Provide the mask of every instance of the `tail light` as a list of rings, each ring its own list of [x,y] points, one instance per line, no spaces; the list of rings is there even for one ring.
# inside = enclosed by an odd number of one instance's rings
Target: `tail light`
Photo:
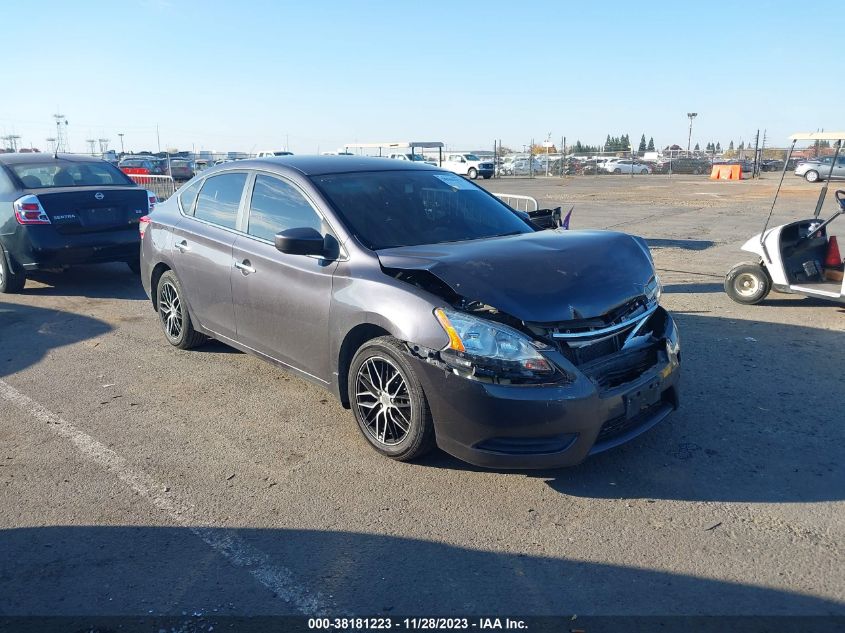
[[[152,212],[154,209],[157,202],[156,194],[148,190],[146,192],[148,199],[148,212]]]
[[[46,213],[36,195],[27,195],[18,199],[13,202],[14,211],[17,222],[22,225],[36,225],[51,224],[50,218]]]
[[[144,216],[139,219],[139,229],[140,237],[143,239],[145,233],[151,222],[151,218],[148,216]]]

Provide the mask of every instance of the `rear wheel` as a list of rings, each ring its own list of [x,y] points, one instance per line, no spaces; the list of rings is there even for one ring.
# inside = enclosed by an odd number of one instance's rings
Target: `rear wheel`
[[[352,409],[361,432],[373,448],[383,455],[399,461],[407,461],[422,456],[434,447],[435,437],[433,424],[427,400],[421,385],[397,340],[392,337],[386,336],[371,340],[359,349],[352,361],[348,376],[348,387]]]
[[[26,280],[26,275],[25,270],[18,265],[12,257],[0,249],[0,293],[15,293],[19,292],[24,288]]]
[[[474,168],[470,168],[468,172],[469,179],[473,179],[473,180],[477,178],[478,174],[477,170]]]
[[[613,171],[614,174],[621,174],[621,169],[619,168],[615,168]]]
[[[161,275],[157,288],[157,307],[161,325],[168,341],[174,346],[181,349],[188,349],[198,346],[206,340],[205,336],[194,329],[184,299],[184,294],[179,280],[172,271],[168,270]]]
[[[814,170],[808,170],[804,176],[807,181],[811,183],[817,182],[819,179],[819,173]]]
[[[753,262],[743,262],[733,267],[726,276],[724,286],[727,295],[736,302],[743,304],[756,304],[762,301],[770,292],[772,283],[767,272],[761,264]]]

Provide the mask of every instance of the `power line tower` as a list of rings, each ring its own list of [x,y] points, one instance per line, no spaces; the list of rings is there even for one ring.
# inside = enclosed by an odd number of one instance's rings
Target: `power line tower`
[[[0,140],[6,141],[6,145],[8,149],[9,149],[13,152],[17,152],[17,142],[20,136],[11,134],[0,138]]]
[[[95,153],[95,149],[96,139],[86,139],[85,143],[88,143],[90,149],[90,153],[93,157]]]
[[[110,141],[110,139],[106,138],[99,138],[98,141],[100,149],[100,154],[105,154],[108,150],[108,145]]]
[[[45,139],[50,145],[50,149],[51,153],[55,153],[56,151],[56,143],[57,139],[54,137],[49,137]]]
[[[53,117],[55,119],[57,128],[56,145],[56,152],[69,152],[69,145],[67,139],[67,128],[68,122],[66,118],[63,114],[54,114]]]

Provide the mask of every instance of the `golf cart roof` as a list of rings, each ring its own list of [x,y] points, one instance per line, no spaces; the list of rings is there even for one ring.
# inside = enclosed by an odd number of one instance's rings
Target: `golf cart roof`
[[[845,131],[838,132],[804,132],[792,134],[789,138],[794,141],[799,140],[820,140],[835,141],[845,139]]]

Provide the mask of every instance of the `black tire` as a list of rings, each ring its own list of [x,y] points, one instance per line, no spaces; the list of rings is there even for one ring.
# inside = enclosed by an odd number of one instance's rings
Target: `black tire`
[[[26,282],[26,273],[24,269],[18,265],[12,257],[0,248],[0,293],[4,294],[15,293],[22,291]]]
[[[468,177],[473,180],[477,179],[478,175],[478,171],[474,168],[470,168],[468,171]]]
[[[702,173],[701,169],[696,167],[693,171],[694,176],[695,175],[699,175]]]
[[[173,271],[167,270],[160,276],[156,291],[156,305],[163,331],[169,343],[180,349],[186,350],[198,346],[207,340],[206,336],[198,332],[194,328],[184,300],[184,294],[179,281]]]
[[[490,179],[492,176],[492,174],[487,174],[483,175],[483,177],[486,181],[486,179]]]
[[[141,267],[140,258],[138,259],[134,259],[126,262],[131,272],[137,275],[141,273]]]
[[[621,174],[621,169],[619,168],[615,168],[613,171],[614,174]]]
[[[435,434],[430,409],[423,389],[398,340],[388,335],[368,341],[355,354],[348,373],[348,389],[351,407],[360,431],[372,447],[381,454],[398,461],[409,461],[428,453],[435,445]],[[396,377],[390,374],[391,367],[401,380],[399,385]],[[402,428],[403,421],[407,423],[407,429]],[[395,389],[394,395],[389,394],[391,389]],[[383,425],[379,434],[379,423]]]
[[[724,284],[725,293],[735,302],[748,305],[757,304],[764,300],[771,290],[772,282],[766,270],[761,264],[754,262],[743,262],[736,265],[727,273]]]
[[[820,177],[819,172],[814,170],[810,170],[806,172],[804,176],[807,182],[814,183],[819,181]]]

